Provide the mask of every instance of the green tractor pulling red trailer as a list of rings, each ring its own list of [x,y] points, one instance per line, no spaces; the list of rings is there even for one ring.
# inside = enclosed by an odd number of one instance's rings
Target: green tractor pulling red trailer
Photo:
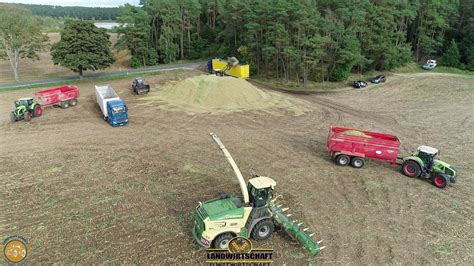
[[[303,222],[298,222],[290,218],[291,214],[287,214],[288,208],[281,208],[282,206],[278,204],[273,196],[273,191],[276,183],[272,178],[261,176],[253,177],[246,183],[240,171],[232,157],[221,141],[215,134],[211,133],[211,136],[220,148],[231,165],[240,185],[242,196],[234,196],[226,195],[199,204],[195,210],[195,224],[193,230],[193,235],[196,241],[202,246],[222,249],[227,248],[229,242],[234,236],[251,237],[256,240],[267,240],[274,231],[276,225],[280,226],[292,236],[298,240],[310,254],[316,254],[325,247],[318,246],[322,241],[317,242],[312,239],[313,233],[309,233],[307,228],[302,227]]]
[[[18,99],[15,103],[15,110],[11,112],[11,118],[12,122],[22,120],[29,121],[33,117],[38,117],[42,115],[43,107],[54,106],[59,106],[64,109],[77,104],[77,98],[79,97],[80,93],[77,87],[73,86],[61,86],[61,87],[43,90],[35,92],[33,98],[26,98]]]
[[[340,127],[331,127],[327,142],[327,149],[336,163],[341,166],[350,165],[357,169],[363,167],[366,159],[371,159],[383,161],[402,166],[402,171],[406,176],[413,177],[422,177],[431,180],[434,186],[440,188],[444,188],[451,183],[455,183],[457,172],[450,164],[435,158],[440,154],[437,149],[427,146],[420,146],[414,154],[406,157],[398,157],[398,153],[400,148],[400,141],[396,136],[388,134]]]

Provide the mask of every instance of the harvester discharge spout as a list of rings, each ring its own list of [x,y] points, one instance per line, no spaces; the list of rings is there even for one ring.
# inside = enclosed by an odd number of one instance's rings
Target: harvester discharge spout
[[[304,228],[300,226],[304,223],[295,221],[290,218],[291,214],[284,214],[289,208],[281,208],[281,205],[277,205],[275,201],[272,201],[269,205],[269,209],[271,210],[274,219],[280,226],[284,228],[287,233],[291,236],[297,239],[310,254],[314,255],[326,247],[324,246],[320,247],[319,245],[323,241],[316,241],[312,239],[313,233],[308,232],[308,228]]]
[[[243,177],[237,165],[231,155],[226,148],[220,139],[216,134],[212,133],[210,133],[210,135],[216,144],[217,144],[224,154],[229,163],[230,163],[233,170],[239,182],[240,187],[243,198],[243,200],[247,205],[249,202],[249,196],[247,186]]]

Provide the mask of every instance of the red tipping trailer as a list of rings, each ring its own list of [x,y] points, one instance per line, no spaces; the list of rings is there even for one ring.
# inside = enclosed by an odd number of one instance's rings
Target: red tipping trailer
[[[364,167],[365,158],[388,162],[392,164],[402,164],[397,160],[400,147],[400,140],[394,135],[355,129],[339,127],[331,127],[327,141],[327,149],[338,165],[347,165],[350,163],[353,167],[358,168]]]
[[[439,153],[438,149],[423,145],[418,147],[416,153],[405,157],[399,157],[400,141],[395,135],[341,127],[331,127],[327,141],[327,149],[337,164],[343,166],[350,165],[356,168],[364,167],[365,159],[370,159],[382,161],[401,166],[403,174],[409,177],[422,177],[431,180],[436,187],[440,188],[444,188],[451,183],[456,183],[457,172],[451,165],[436,158]]]
[[[62,108],[67,108],[70,106],[75,106],[77,103],[77,99],[80,95],[79,89],[75,86],[63,86],[51,89],[43,90],[34,93],[34,101],[42,106],[59,106]]]

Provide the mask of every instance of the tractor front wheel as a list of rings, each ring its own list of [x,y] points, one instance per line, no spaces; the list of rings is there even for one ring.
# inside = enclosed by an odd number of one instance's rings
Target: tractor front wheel
[[[33,117],[38,117],[42,115],[42,109],[40,105],[36,105],[34,109]]]
[[[446,176],[439,174],[435,174],[432,178],[433,185],[439,188],[444,188],[449,184],[449,180]]]
[[[14,112],[11,112],[11,117],[10,115],[11,121],[12,122],[16,122],[17,120],[15,115]]]
[[[26,121],[30,121],[32,117],[32,116],[29,112],[25,112],[24,115],[24,120]]]
[[[336,156],[336,164],[340,166],[345,166],[349,164],[350,163],[350,159],[349,156],[343,154]]]
[[[409,177],[416,177],[420,176],[421,172],[421,170],[419,165],[417,162],[410,160],[406,161],[402,164],[402,170],[404,174],[405,175]]]
[[[232,234],[228,233],[226,233],[219,235],[213,242],[213,248],[226,249],[228,246],[229,241],[233,238]]]
[[[365,162],[363,158],[359,157],[353,157],[351,161],[351,166],[355,168],[361,168],[363,167]]]
[[[270,237],[274,230],[274,225],[270,219],[265,219],[263,220],[258,222],[254,227],[252,231],[252,237],[256,240],[261,241],[259,240],[264,240]]]

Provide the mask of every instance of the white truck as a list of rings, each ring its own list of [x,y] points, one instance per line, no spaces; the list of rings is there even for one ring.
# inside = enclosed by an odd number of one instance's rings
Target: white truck
[[[128,107],[124,102],[113,89],[110,85],[106,85],[95,85],[96,96],[97,102],[102,112],[104,120],[109,122],[110,125],[115,126],[128,125]]]

